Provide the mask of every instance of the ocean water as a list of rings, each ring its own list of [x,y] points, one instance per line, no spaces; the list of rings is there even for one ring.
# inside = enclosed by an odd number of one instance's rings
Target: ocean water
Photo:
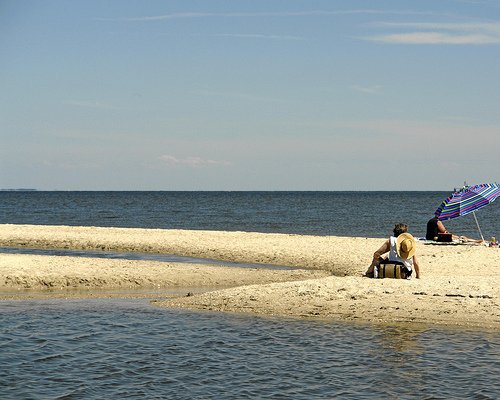
[[[415,236],[425,236],[426,223],[441,203],[451,193],[447,192],[13,192],[0,192],[0,223],[159,228],[270,232],[321,235],[376,237],[385,237],[390,234],[395,223],[407,223]],[[480,209],[476,214],[485,238],[500,236],[500,200]],[[464,217],[444,222],[448,229],[456,234],[479,237],[478,229],[471,214]]]
[[[352,399],[500,399],[499,333],[444,329],[422,326],[382,326],[232,315],[219,313],[201,313],[156,308],[144,300],[68,300],[0,301],[0,399],[329,399],[333,398]],[[377,237],[387,237],[396,222],[406,222],[416,236],[424,236],[426,222],[448,193],[442,192],[0,192],[0,223],[199,229]],[[477,212],[485,236],[500,235],[500,200]],[[473,218],[465,217],[445,223],[454,233],[478,237]],[[105,257],[141,258],[146,255],[105,253]]]
[[[155,308],[142,300],[69,300],[65,301],[32,301],[0,302],[0,398],[7,399],[311,399],[494,399],[500,396],[498,334],[401,326],[376,327],[367,325],[252,317],[212,313],[199,313]]]

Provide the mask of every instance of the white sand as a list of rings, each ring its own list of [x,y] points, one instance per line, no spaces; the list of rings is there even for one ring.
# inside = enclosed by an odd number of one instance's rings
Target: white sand
[[[155,303],[164,306],[299,317],[387,322],[418,322],[495,329],[499,327],[498,285],[499,281],[500,249],[467,245],[417,245],[422,276],[421,280],[370,279],[360,277],[370,262],[372,254],[382,243],[384,239],[332,237],[232,232],[20,225],[0,225],[0,246],[45,248],[96,249],[164,253],[233,261],[297,266],[311,271],[285,271],[138,261],[0,254],[0,288],[8,289],[77,288],[95,289],[193,286],[232,287]]]
[[[212,265],[112,259],[16,254],[0,254],[0,290],[15,289],[55,290],[76,289],[126,289],[188,287],[212,287],[212,288],[243,285],[308,279],[330,275],[329,272],[316,270],[273,270],[269,269],[230,267],[218,265]]]

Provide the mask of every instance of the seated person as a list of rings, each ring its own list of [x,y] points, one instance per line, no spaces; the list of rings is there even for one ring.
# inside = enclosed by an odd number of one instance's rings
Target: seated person
[[[420,278],[420,272],[418,260],[415,254],[416,248],[416,242],[412,235],[407,232],[408,228],[406,224],[396,224],[393,231],[393,235],[375,252],[371,264],[366,271],[365,276],[370,277],[377,277],[375,272],[375,267],[378,267],[381,262],[387,260],[381,256],[389,252],[388,261],[402,264],[408,270],[408,275],[412,275],[413,267],[415,270],[417,280]]]
[[[426,239],[428,240],[432,240],[437,241],[438,239],[438,234],[441,233],[448,233],[443,223],[439,220],[437,216],[432,217],[427,223]]]
[[[449,233],[442,222],[438,218],[437,216],[432,217],[427,223],[426,239],[431,240],[438,241],[439,234]],[[452,235],[452,239],[456,241],[468,242],[475,243],[482,243],[482,240],[478,240],[469,238],[465,236]]]

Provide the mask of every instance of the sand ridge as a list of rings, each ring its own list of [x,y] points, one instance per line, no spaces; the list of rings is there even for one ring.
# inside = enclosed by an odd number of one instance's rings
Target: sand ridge
[[[218,287],[246,285],[256,283],[278,282],[309,279],[331,275],[327,271],[298,269],[288,270],[280,270],[244,267],[231,267],[220,265],[213,265],[118,259],[87,258],[79,257],[17,254],[0,254],[0,290],[5,289],[59,290],[74,289],[164,288],[181,287]]]
[[[206,265],[195,265],[141,261],[93,259],[70,257],[15,255],[0,254],[0,288],[29,287],[38,290],[43,288],[74,287],[100,289],[115,287],[166,287],[201,284],[223,289],[156,302],[158,306],[310,318],[357,320],[361,321],[427,323],[498,329],[500,317],[498,302],[499,286],[500,249],[468,245],[428,245],[418,242],[417,249],[420,261],[422,280],[369,279],[361,277],[370,261],[372,253],[385,241],[380,238],[317,236],[237,232],[24,225],[0,224],[0,246],[44,248],[55,248],[150,252],[173,254],[240,262],[263,263],[299,267],[305,270],[293,271],[252,269]]]

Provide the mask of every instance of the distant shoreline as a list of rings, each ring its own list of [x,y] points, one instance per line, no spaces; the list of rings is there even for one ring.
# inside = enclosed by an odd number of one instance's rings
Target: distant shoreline
[[[30,188],[2,188],[4,189],[0,189],[0,191],[18,192],[29,192],[38,191],[38,189]]]
[[[119,192],[128,193],[126,192],[139,193],[163,193],[245,193],[327,193],[404,193],[440,193],[449,194],[451,190],[443,189],[407,190],[400,189],[396,190],[385,189],[381,190],[356,190],[348,189],[344,190],[340,189],[336,190],[257,190],[259,189],[251,190],[209,190],[187,189],[110,189],[46,189],[24,188],[5,188],[0,190],[1,191],[9,191],[20,192],[24,191],[49,192],[73,192],[77,193],[84,192],[96,192],[100,193]]]

